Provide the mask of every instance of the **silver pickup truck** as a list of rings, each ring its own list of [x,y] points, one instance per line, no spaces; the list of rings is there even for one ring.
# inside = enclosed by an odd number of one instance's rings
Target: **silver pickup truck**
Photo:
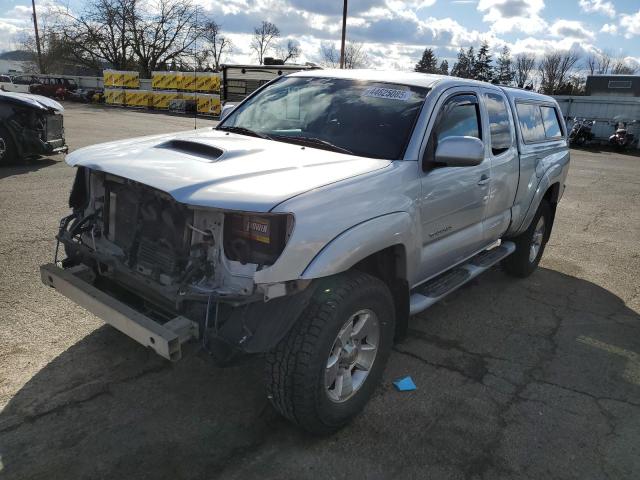
[[[363,408],[381,377],[394,341],[404,336],[409,319],[500,261],[508,274],[524,278],[536,269],[550,234],[557,205],[563,193],[569,162],[566,128],[557,104],[552,98],[523,90],[445,76],[398,72],[314,70],[287,75],[264,86],[231,111],[216,128],[114,142],[76,150],[66,160],[78,170],[69,201],[72,213],[61,220],[55,262],[41,267],[42,281],[165,358],[179,360],[185,343],[194,340],[222,364],[243,353],[265,353],[267,394],[275,408],[291,421],[314,433],[330,433],[344,425]]]

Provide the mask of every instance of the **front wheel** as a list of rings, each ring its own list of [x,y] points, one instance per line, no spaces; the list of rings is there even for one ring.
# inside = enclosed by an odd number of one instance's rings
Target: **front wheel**
[[[18,157],[16,149],[12,139],[8,131],[4,127],[0,126],[0,166],[4,165],[8,165],[16,162]]]
[[[527,230],[518,236],[510,239],[516,244],[516,251],[503,261],[503,268],[510,274],[514,276],[523,278],[529,276],[537,268],[545,248],[552,227],[553,217],[550,204],[543,199]]]
[[[266,376],[267,392],[273,406],[286,418],[310,432],[317,434],[329,434],[344,426],[361,411],[372,394],[382,374],[392,347],[395,323],[394,304],[388,288],[383,282],[367,274],[354,271],[321,280],[310,304],[289,333],[266,358]]]

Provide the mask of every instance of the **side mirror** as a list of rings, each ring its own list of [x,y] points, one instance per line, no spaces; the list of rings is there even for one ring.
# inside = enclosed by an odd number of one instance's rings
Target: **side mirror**
[[[221,121],[231,113],[236,106],[236,104],[227,103],[222,107],[219,120]]]
[[[485,155],[483,142],[477,138],[466,136],[455,136],[453,137],[448,137],[438,142],[434,159],[436,163],[441,163],[453,167],[477,166],[484,160]]]

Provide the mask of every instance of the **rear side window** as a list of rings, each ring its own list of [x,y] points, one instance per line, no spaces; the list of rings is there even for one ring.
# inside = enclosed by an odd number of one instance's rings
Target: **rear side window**
[[[544,126],[546,136],[548,139],[562,137],[562,132],[559,123],[555,108],[548,106],[541,106],[540,109],[541,109]]]
[[[517,103],[516,108],[520,127],[524,141],[528,143],[542,141],[546,139],[539,105],[521,103]]]
[[[507,106],[503,97],[497,94],[488,93],[485,98],[488,114],[490,129],[491,146],[493,155],[498,155],[504,152],[510,148],[512,144],[512,135]]]

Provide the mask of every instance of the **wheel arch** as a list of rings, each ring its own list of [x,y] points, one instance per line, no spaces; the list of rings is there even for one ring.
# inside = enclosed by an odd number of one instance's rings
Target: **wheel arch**
[[[417,265],[418,259],[412,258],[420,249],[412,243],[418,238],[414,223],[407,212],[396,212],[372,219],[355,226],[339,235],[323,248],[310,263],[302,274],[302,279],[313,279],[336,274],[353,269],[369,274],[383,281],[389,289],[394,299],[396,318],[396,339],[402,338],[406,333],[409,314],[409,280],[413,274],[412,265]]]
[[[561,187],[562,179],[560,174],[551,175],[548,170],[539,182],[532,200],[521,222],[516,230],[508,233],[510,238],[518,235],[527,229],[535,215],[542,201],[546,201],[550,204],[552,211],[552,221],[555,217],[556,207],[561,197],[562,191]],[[550,234],[550,228],[546,237]]]

